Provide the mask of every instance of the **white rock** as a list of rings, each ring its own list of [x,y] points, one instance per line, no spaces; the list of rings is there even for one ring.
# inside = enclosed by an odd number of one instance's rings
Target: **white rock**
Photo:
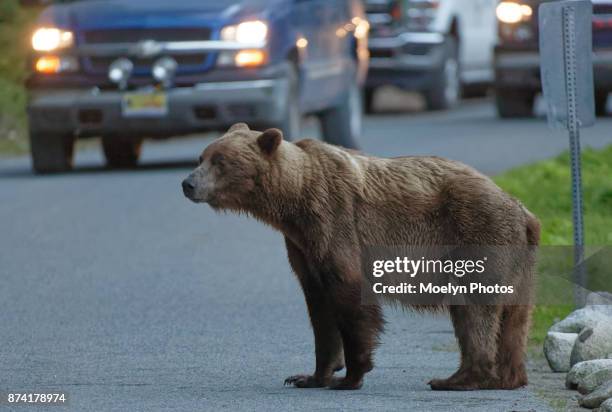
[[[580,333],[585,327],[594,327],[597,323],[604,322],[612,323],[612,309],[609,314],[605,308],[609,306],[595,305],[591,305],[573,312],[561,321],[553,325],[550,329],[550,331],[568,333]]]
[[[602,307],[597,308],[604,311],[610,311],[612,314],[612,293],[606,292],[591,292],[587,297],[586,302],[586,306],[590,306],[595,305]]]
[[[580,399],[579,404],[584,407],[592,409],[594,408],[598,408],[603,402],[612,397],[612,379],[599,386],[592,392]]]
[[[612,359],[598,359],[596,360],[586,361],[575,364],[567,375],[566,378],[566,387],[569,389],[576,389],[579,383],[587,376],[602,369],[612,368]]]
[[[548,332],[547,336],[544,343],[544,353],[551,369],[555,372],[568,372],[570,369],[570,358],[574,344],[577,338],[578,334],[574,333]]]
[[[578,383],[578,392],[582,394],[588,394],[594,391],[599,387],[608,381],[612,381],[612,369],[603,369],[586,376],[582,381]]]
[[[599,409],[599,412],[612,412],[612,398],[609,399],[602,403]]]
[[[570,362],[571,366],[583,361],[595,359],[605,359],[612,350],[612,322],[599,322],[593,326],[583,329],[578,336],[571,353]]]

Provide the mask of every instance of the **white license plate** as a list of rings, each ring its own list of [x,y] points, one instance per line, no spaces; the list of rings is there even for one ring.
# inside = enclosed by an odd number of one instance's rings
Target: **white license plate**
[[[168,107],[167,96],[165,93],[157,91],[153,91],[149,92],[136,92],[124,93],[122,101],[122,113],[124,117],[162,117],[168,114]]]

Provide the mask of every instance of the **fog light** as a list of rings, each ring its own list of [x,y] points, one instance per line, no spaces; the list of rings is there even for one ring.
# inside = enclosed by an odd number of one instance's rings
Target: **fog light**
[[[108,78],[114,83],[118,85],[120,89],[125,89],[134,67],[132,62],[128,59],[124,58],[121,58],[114,61],[109,67]]]
[[[266,54],[261,50],[244,50],[236,54],[235,58],[235,62],[236,66],[241,67],[252,67],[261,65],[265,62],[266,58]]]
[[[172,85],[176,72],[178,68],[178,64],[174,58],[168,57],[162,57],[153,64],[152,71],[153,76],[156,80],[164,85],[164,87],[169,87]]]
[[[37,59],[35,67],[37,72],[49,74],[54,73],[58,73],[61,68],[61,59],[57,56],[44,56]]]

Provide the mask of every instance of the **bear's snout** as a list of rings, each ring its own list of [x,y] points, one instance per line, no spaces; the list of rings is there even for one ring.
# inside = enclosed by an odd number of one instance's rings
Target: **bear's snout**
[[[184,181],[183,179],[182,186],[183,192],[186,197],[193,201],[195,201],[194,196],[196,187],[195,182],[192,176],[187,177]]]

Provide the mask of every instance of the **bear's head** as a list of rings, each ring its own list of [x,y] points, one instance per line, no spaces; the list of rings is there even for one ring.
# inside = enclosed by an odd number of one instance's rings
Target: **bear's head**
[[[283,140],[282,132],[277,129],[269,129],[263,132],[251,131],[245,123],[238,123],[233,126],[222,136],[209,145],[200,156],[198,166],[182,183],[183,191],[186,197],[197,203],[207,203],[215,209],[223,209],[249,211],[256,199],[260,199],[271,186],[270,182],[271,176],[277,176],[282,175],[284,157],[280,152],[290,152],[292,144]],[[281,151],[281,145],[286,148]]]

